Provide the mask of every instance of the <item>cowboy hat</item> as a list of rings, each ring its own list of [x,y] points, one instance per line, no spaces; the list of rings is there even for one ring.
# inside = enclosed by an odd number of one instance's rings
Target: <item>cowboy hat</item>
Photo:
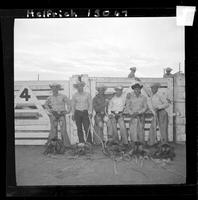
[[[123,87],[122,86],[118,86],[113,89],[115,90],[123,90]]]
[[[138,88],[142,89],[143,85],[139,83],[136,83],[132,85],[131,88],[133,89]]]
[[[61,89],[61,85],[57,83],[51,83],[53,84],[49,84],[50,88],[56,88]]]
[[[74,84],[73,85],[74,88],[83,87],[85,86],[85,82],[83,81],[78,81]]]
[[[171,72],[170,71],[174,70],[172,68],[168,67],[164,70]]]
[[[102,91],[100,90],[105,91],[106,91],[107,87],[105,86],[100,86],[96,87],[97,92],[98,91]]]
[[[158,88],[162,85],[159,83],[155,83],[151,85],[151,88]]]

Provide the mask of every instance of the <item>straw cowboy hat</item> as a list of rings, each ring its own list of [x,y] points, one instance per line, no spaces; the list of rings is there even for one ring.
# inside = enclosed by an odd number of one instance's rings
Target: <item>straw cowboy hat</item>
[[[151,85],[151,88],[158,88],[162,85],[159,83],[155,83]]]
[[[137,82],[130,87],[133,89],[138,88],[142,89],[143,85]]]
[[[169,72],[173,70],[173,69],[169,67],[168,66],[165,70]]]
[[[84,87],[85,86],[85,82],[83,81],[78,81],[74,84],[73,85],[74,88]]]
[[[123,87],[122,86],[118,86],[114,88],[115,91],[119,90],[123,90]]]
[[[132,71],[136,71],[136,67],[131,67],[130,70]]]
[[[99,86],[95,88],[97,89],[95,90],[100,91],[106,91],[107,87],[105,86]]]
[[[60,84],[56,83],[51,83],[53,84],[49,84],[50,88],[56,88],[60,90],[62,88]]]

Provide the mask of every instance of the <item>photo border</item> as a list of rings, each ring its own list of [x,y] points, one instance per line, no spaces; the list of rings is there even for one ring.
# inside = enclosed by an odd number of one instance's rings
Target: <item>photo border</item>
[[[152,197],[168,197],[172,196],[180,198],[181,197],[191,197],[196,195],[196,124],[197,110],[196,87],[196,66],[198,63],[198,58],[196,54],[197,50],[198,40],[197,32],[198,28],[197,14],[195,13],[194,23],[192,27],[185,27],[185,67],[186,89],[186,167],[186,184],[148,185],[128,185],[106,186],[46,186],[16,186],[15,157],[14,132],[14,76],[14,44],[14,18],[26,18],[27,9],[17,9],[15,10],[6,10],[4,11],[0,10],[1,22],[1,41],[3,64],[2,62],[4,72],[2,81],[4,80],[3,86],[5,99],[4,98],[5,112],[5,119],[6,149],[6,196],[73,196],[77,197],[80,196],[104,196],[106,195],[111,196]],[[138,7],[134,8],[127,8],[128,12],[128,17],[165,17],[176,16],[176,7],[169,7],[157,8],[153,7],[149,8],[143,8]],[[80,16],[84,18],[88,16]]]

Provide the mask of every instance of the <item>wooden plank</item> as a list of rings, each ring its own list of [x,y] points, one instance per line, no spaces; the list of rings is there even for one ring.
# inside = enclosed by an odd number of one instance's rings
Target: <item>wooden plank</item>
[[[47,139],[49,134],[49,130],[48,132],[32,132],[28,131],[30,132],[15,132],[15,139],[22,138],[43,138]]]
[[[15,145],[46,145],[44,144],[48,141],[46,140],[15,140]]]
[[[29,119],[26,120],[22,119],[24,120],[16,119],[15,120],[15,126],[19,126],[34,125],[46,125],[50,123],[48,119],[48,121],[46,120],[36,120],[38,119],[32,120],[27,120]]]
[[[15,115],[17,115],[24,114],[25,116],[25,114],[29,115],[33,114],[31,115],[35,114],[39,114],[39,112],[35,110],[38,110],[36,109],[15,109]]]
[[[94,77],[97,83],[98,82],[118,82],[131,83],[131,79],[130,78],[116,77]],[[163,78],[155,78],[157,77],[151,78],[144,78],[138,77],[140,78],[142,82],[148,83],[152,83],[159,82],[163,84],[163,82],[166,86],[167,80]]]
[[[33,94],[36,96],[48,96],[52,95],[52,91],[50,91],[52,90],[48,91],[42,90],[44,91],[33,91]],[[14,95],[17,95],[18,91],[14,91]]]
[[[97,87],[103,85],[109,88],[115,88],[116,86],[121,85],[125,88],[127,88],[131,87],[131,81],[130,83],[122,82],[116,81],[118,82],[97,82],[96,85]],[[161,87],[159,88],[167,88],[167,84],[165,84],[161,83]],[[153,83],[148,84],[150,85]]]
[[[50,124],[46,124],[48,125],[26,125],[25,126],[23,125],[18,126],[20,125],[16,126],[15,127],[15,131],[30,130],[32,131],[37,130],[41,131],[44,130],[50,130]]]

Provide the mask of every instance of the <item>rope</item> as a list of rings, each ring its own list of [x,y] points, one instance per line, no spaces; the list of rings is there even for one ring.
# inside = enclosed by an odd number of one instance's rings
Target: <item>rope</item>
[[[103,142],[99,135],[97,133],[94,128],[94,126],[90,118],[90,116],[88,116],[90,123],[91,127],[92,126],[94,134],[98,137],[102,145],[102,146],[103,151],[105,151],[105,147]]]

